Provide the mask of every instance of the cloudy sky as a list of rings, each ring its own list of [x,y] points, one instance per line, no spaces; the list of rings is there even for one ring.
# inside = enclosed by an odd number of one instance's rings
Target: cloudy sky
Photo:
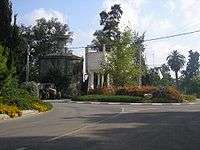
[[[134,30],[140,33],[146,32],[145,40],[157,37],[180,33],[184,32],[188,32],[200,29],[200,0],[12,0],[13,3],[14,13],[18,13],[18,23],[29,24],[27,25],[34,24],[36,19],[43,17],[49,19],[52,17],[56,17],[63,23],[68,23],[74,34],[73,36],[74,40],[71,46],[84,46],[89,45],[93,37],[92,35],[96,29],[100,29],[99,22],[99,13],[103,10],[109,10],[113,4],[120,4],[124,12],[120,27],[122,28],[128,25]],[[177,50],[187,57],[189,50],[195,50],[200,52],[200,33],[190,35],[157,41],[147,42],[145,43],[146,49],[145,55],[149,66],[158,66],[166,61],[166,56],[173,50]],[[83,55],[83,50],[75,50],[74,53],[78,55]]]

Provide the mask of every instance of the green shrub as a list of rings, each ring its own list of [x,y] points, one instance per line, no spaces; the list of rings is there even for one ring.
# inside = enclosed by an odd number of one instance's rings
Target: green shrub
[[[90,101],[105,102],[129,102],[131,103],[142,102],[143,98],[141,97],[131,96],[127,96],[117,95],[113,96],[99,95],[86,95],[82,96],[74,97],[71,99],[74,101]]]
[[[21,85],[22,88],[28,91],[30,95],[34,97],[39,98],[39,88],[37,84],[38,83],[36,83],[32,81],[31,82],[27,82],[26,84],[26,82]]]
[[[182,95],[183,99],[188,102],[191,102],[196,100],[196,97],[192,95]]]

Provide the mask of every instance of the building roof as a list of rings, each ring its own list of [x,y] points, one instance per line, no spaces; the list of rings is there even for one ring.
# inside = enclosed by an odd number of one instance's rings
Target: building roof
[[[80,60],[84,58],[77,56],[70,53],[53,53],[51,54],[50,54],[40,57],[42,59],[46,59],[44,58],[51,59],[64,58],[65,59]]]

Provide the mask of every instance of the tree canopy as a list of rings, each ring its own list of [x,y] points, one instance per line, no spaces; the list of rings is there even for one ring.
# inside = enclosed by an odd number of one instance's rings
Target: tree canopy
[[[110,11],[109,12],[103,11],[100,14],[100,24],[102,27],[102,29],[100,30],[95,31],[94,35],[95,37],[95,38],[92,42],[92,44],[97,50],[102,51],[103,46],[105,43],[106,47],[106,50],[108,50],[110,49],[110,45],[112,45],[112,42],[118,39],[119,38],[121,33],[119,29],[119,25],[123,12],[120,5],[116,4],[113,6],[112,6]]]
[[[141,71],[138,65],[137,66],[133,59],[135,55],[136,51],[136,48],[132,40],[133,35],[131,31],[129,30],[125,30],[127,31],[123,32],[119,39],[114,43],[112,51],[109,53],[108,58],[108,62],[105,67],[106,72],[109,73],[113,81],[113,84],[116,85],[122,86],[128,84],[133,84],[137,83],[137,80]]]
[[[47,20],[44,18],[40,18],[42,19],[37,20],[35,25],[33,26],[29,26],[27,27],[22,25],[20,28],[20,32],[22,37],[23,37],[24,43],[22,43],[26,49],[24,53],[26,53],[27,49],[29,49],[30,53],[30,67],[31,71],[30,72],[30,76],[32,80],[36,81],[38,80],[39,70],[39,58],[48,54],[57,53],[61,53],[68,50],[64,47],[68,44],[72,42],[72,33],[69,28],[68,24],[63,24],[56,19],[57,18],[52,18],[51,20]],[[24,50],[25,49],[21,50],[24,51]]]

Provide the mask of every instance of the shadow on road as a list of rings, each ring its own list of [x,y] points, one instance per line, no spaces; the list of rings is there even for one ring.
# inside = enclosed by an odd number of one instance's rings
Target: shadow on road
[[[74,135],[66,136],[54,141],[50,142],[43,142],[49,139],[54,137],[0,137],[0,150],[12,150],[25,147],[28,149],[41,150],[108,150],[199,150],[200,146],[200,112],[148,112],[146,113],[125,113],[115,118],[110,119],[100,123],[92,127],[87,128]],[[87,120],[91,123],[95,123],[97,120],[101,120],[110,116],[103,114],[97,114],[83,118]],[[70,118],[64,118],[67,119],[72,119]]]

